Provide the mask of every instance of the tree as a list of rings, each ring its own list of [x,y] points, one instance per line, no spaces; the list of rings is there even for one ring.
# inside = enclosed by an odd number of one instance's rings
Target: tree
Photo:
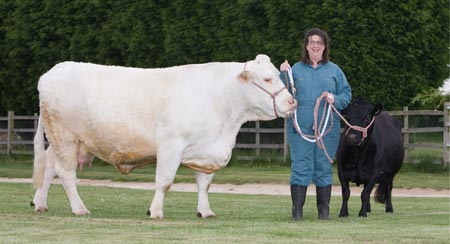
[[[333,56],[343,67],[350,81],[355,95],[366,97],[374,101],[382,101],[388,109],[398,109],[409,103],[413,95],[430,88],[439,86],[448,74],[447,62],[448,58],[449,22],[449,13],[446,1],[402,1],[382,0],[380,1],[346,1],[336,6],[333,1],[326,1],[324,7],[331,15],[327,28],[333,38]]]
[[[0,2],[0,115],[14,109],[17,114],[31,114],[38,111],[38,94],[36,88],[39,77],[58,62],[69,60],[115,65],[146,67],[162,67],[192,63],[220,61],[247,61],[262,53],[268,53],[276,67],[287,58],[292,64],[299,60],[304,32],[313,26],[327,30],[331,39],[331,60],[343,68],[352,87],[354,97],[363,96],[374,102],[382,102],[387,109],[393,110],[409,104],[415,95],[433,88],[437,88],[448,75],[449,21],[448,2],[444,0],[428,1],[414,0],[410,1],[392,0],[367,1],[359,0],[343,1],[323,0],[319,1],[303,0],[270,1],[266,0],[221,0],[213,1],[201,0],[185,1],[181,0],[165,1],[160,0],[114,1],[90,0],[17,0]]]
[[[439,110],[443,110],[444,103],[446,102],[450,102],[450,93],[445,93],[447,94],[442,93],[439,89],[435,88],[430,88],[430,89],[422,91],[413,98],[410,103],[409,106],[414,108],[415,109],[422,109]]]

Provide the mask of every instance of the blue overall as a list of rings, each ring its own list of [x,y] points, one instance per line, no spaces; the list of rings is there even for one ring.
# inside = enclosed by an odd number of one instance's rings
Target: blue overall
[[[324,91],[334,94],[335,100],[334,105],[339,111],[347,107],[352,97],[352,92],[345,75],[341,69],[335,64],[331,62],[320,64],[314,69],[311,65],[298,62],[292,68],[293,77],[296,90],[297,90],[296,99],[298,103],[297,112],[297,120],[302,132],[309,135],[313,135],[314,111],[316,100]],[[294,127],[292,119],[289,118],[287,124],[287,137],[290,148],[291,161],[291,174],[290,185],[308,186],[312,182],[319,187],[331,185],[333,181],[332,172],[332,166],[325,153],[316,143],[304,140]],[[323,138],[324,145],[331,159],[333,160],[339,143],[340,133],[340,118],[333,110],[327,125],[326,134]],[[324,99],[319,109],[317,121],[321,121],[325,102]],[[281,72],[280,77],[287,85],[290,82],[286,78],[286,72]]]

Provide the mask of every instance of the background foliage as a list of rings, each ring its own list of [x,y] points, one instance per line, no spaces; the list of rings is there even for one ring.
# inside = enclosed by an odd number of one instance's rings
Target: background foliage
[[[443,80],[449,76],[449,0],[424,1],[414,0],[409,1],[393,0],[367,1],[360,0],[344,1],[325,0],[321,1],[301,0],[270,1],[256,0],[173,0],[169,1],[161,0],[108,1],[104,0],[13,0],[0,2],[0,115],[4,115],[9,110],[13,110],[18,114],[30,114],[38,112],[38,95],[36,87],[39,76],[59,62],[67,60],[142,67],[161,67],[193,63],[217,61],[244,61],[252,59],[259,53],[267,53],[276,66],[287,58],[292,63],[299,61],[302,39],[305,31],[313,26],[325,29],[331,37],[331,59],[342,67],[354,91],[354,97],[364,96],[375,102],[382,102],[388,110],[398,109],[408,104],[414,96],[422,91],[440,86]]]

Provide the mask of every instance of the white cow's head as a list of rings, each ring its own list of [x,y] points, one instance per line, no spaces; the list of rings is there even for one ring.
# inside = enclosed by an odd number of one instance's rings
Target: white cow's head
[[[255,116],[254,120],[270,120],[279,117],[286,117],[291,115],[296,108],[297,104],[296,100],[292,97],[279,77],[281,72],[272,64],[269,57],[263,54],[259,54],[253,61],[246,62],[244,69],[239,75],[239,79],[246,85],[245,96]]]

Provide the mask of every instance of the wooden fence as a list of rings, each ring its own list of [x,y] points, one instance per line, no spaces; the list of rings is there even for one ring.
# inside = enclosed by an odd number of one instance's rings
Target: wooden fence
[[[443,151],[442,162],[444,166],[448,166],[450,162],[450,102],[445,103],[443,111],[433,110],[408,110],[407,106],[401,111],[387,111],[392,115],[400,120],[403,124],[402,133],[404,138],[405,154],[405,162],[408,162],[408,150],[418,148],[438,149]],[[4,154],[8,155],[15,154],[33,154],[32,147],[33,143],[32,139],[36,130],[38,116],[16,116],[11,110],[6,117],[0,117],[0,154]],[[255,122],[254,128],[240,128],[240,134],[254,134],[254,142],[248,143],[240,143],[239,136],[234,150],[251,150],[251,156],[237,156],[241,160],[251,160],[263,156],[260,151],[264,150],[275,151],[279,160],[286,162],[288,155],[288,146],[285,128],[287,124],[285,119],[283,128],[261,128],[259,121]],[[443,140],[442,143],[418,143],[410,142],[410,136],[421,133],[442,133]],[[437,117],[437,121],[441,121],[439,126],[431,127],[410,127],[410,121],[412,116],[416,116],[424,118]],[[277,143],[262,143],[261,139],[263,135],[269,135],[274,135],[276,134],[281,135],[281,142]],[[27,128],[21,125],[28,123]]]
[[[33,154],[32,146],[33,144],[33,138],[37,128],[38,116],[36,113],[34,116],[18,116],[13,114],[15,112],[9,111],[7,117],[0,117],[0,154],[4,154],[8,155],[15,154]],[[25,126],[20,122],[21,126],[14,126],[18,121],[23,122],[24,120],[27,125]]]

